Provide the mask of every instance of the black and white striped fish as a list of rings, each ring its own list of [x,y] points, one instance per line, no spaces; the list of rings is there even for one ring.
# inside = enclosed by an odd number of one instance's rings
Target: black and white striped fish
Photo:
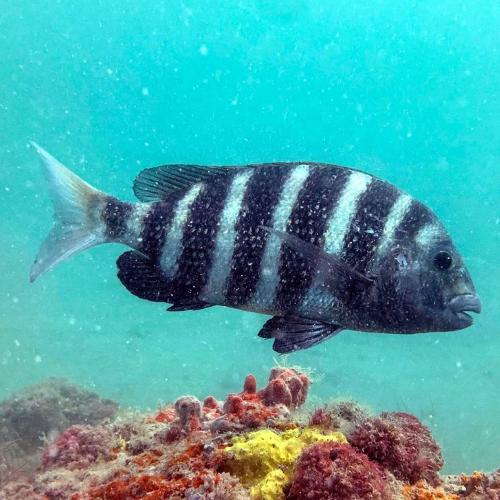
[[[140,298],[171,304],[169,311],[193,310],[220,305],[272,315],[259,333],[261,337],[274,339],[274,350],[283,353],[310,347],[345,329],[398,333],[459,330],[473,324],[466,311],[480,312],[480,302],[467,270],[444,227],[429,209],[392,185],[368,174],[353,169],[317,163],[277,163],[230,167],[207,167],[187,165],[169,165],[143,170],[135,180],[134,191],[140,202],[134,204],[121,201],[91,187],[37,145],[33,144],[41,157],[55,207],[54,227],[42,246],[31,270],[31,281],[71,255],[100,243],[117,242],[131,247],[117,261],[119,278],[127,289]]]

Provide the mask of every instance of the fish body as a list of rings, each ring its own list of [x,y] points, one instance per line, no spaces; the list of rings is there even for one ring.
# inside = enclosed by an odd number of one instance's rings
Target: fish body
[[[32,269],[32,280],[71,254],[100,243],[117,242],[131,247],[117,260],[118,276],[127,289],[143,299],[168,303],[170,311],[192,310],[218,305],[272,315],[258,335],[274,339],[274,349],[281,353],[309,347],[334,335],[343,329],[397,333],[456,330],[471,325],[472,319],[464,311],[479,311],[480,303],[469,275],[448,233],[430,209],[389,183],[359,170],[311,162],[276,163],[229,167],[209,167],[186,165],[170,165],[144,170],[135,180],[134,191],[141,202],[134,204],[121,201],[92,188],[37,145],[48,178],[56,209],[55,226],[44,244]]]

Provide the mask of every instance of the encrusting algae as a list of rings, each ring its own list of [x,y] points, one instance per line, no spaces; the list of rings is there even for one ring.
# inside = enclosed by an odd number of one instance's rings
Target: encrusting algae
[[[308,376],[294,369],[281,367],[272,369],[267,386],[258,391],[255,376],[246,376],[242,392],[229,395],[223,403],[209,396],[202,402],[192,396],[184,396],[153,415],[123,415],[90,425],[71,425],[46,445],[37,467],[14,474],[0,474],[0,500],[124,500],[146,498],[150,500],[178,499],[201,500],[302,500],[475,500],[500,498],[500,471],[490,474],[476,472],[469,476],[444,476],[439,474],[443,462],[440,450],[428,429],[410,414],[386,412],[374,417],[353,402],[337,403],[313,410],[306,424],[304,411],[296,412],[306,400],[309,384]],[[23,413],[12,417],[22,421]]]
[[[231,446],[225,450],[231,457],[227,463],[227,470],[238,477],[243,485],[249,488],[252,498],[268,500],[278,500],[284,498],[283,487],[289,482],[294,464],[305,446],[319,442],[332,442],[347,443],[345,436],[339,432],[325,432],[319,428],[308,427],[291,429],[280,434],[270,429],[263,429],[241,436],[235,437]]]

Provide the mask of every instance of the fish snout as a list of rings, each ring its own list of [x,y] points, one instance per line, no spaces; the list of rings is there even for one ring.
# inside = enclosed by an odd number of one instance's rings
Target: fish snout
[[[467,313],[470,312],[480,313],[482,308],[480,299],[478,295],[474,293],[468,293],[466,294],[461,294],[454,297],[447,303],[448,307],[463,324],[464,327],[469,326],[473,323],[473,318]]]

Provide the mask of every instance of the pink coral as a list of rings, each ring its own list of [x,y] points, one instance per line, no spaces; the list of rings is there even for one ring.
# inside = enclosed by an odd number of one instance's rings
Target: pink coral
[[[290,409],[294,409],[300,407],[305,401],[307,397],[310,381],[306,374],[300,373],[296,370],[292,368],[286,368],[278,367],[271,370],[268,385],[262,390],[259,393],[266,405],[271,405],[282,404]]]
[[[389,470],[399,479],[413,483],[423,478],[434,486],[440,483],[438,472],[444,464],[440,449],[427,428],[415,417],[406,413],[386,412],[377,417],[369,418],[355,428],[349,439],[350,443],[356,448],[364,453],[370,458]]]
[[[267,386],[258,392],[255,376],[249,375],[245,378],[243,391],[237,394],[229,394],[224,402],[221,413],[216,416],[210,423],[211,430],[216,433],[240,430],[244,428],[256,428],[278,422],[281,418],[289,415],[289,410],[296,409],[305,402],[309,386],[309,379],[306,375],[291,368],[274,368],[271,372]],[[203,407],[206,415],[206,409],[213,406],[213,401],[207,406],[207,399]]]
[[[100,458],[111,459],[112,455],[110,450],[112,446],[109,435],[106,431],[104,427],[98,426],[74,425],[70,427],[52,443],[48,444],[43,453],[42,460],[42,467],[46,469],[58,467],[65,467],[69,469],[84,468],[95,462]]]
[[[359,500],[363,499],[378,500],[390,499],[387,479],[381,467],[373,463],[363,454],[356,451],[348,445],[330,442],[323,442],[310,446],[303,451],[296,465],[291,485],[287,494],[287,499],[292,500],[306,499],[315,500]]]

